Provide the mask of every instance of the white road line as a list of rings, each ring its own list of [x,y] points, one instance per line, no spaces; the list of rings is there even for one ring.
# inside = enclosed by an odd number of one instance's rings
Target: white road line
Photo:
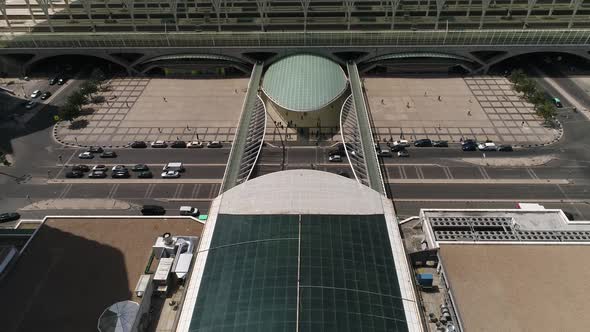
[[[415,198],[393,199],[394,201],[403,202],[458,202],[462,203],[469,202],[525,202],[544,203],[542,202],[551,203],[587,203],[589,200],[579,199],[524,199],[516,197],[509,199],[431,199]]]
[[[66,185],[58,197],[60,199],[66,198],[65,197],[72,187],[72,184],[67,184],[69,185]]]
[[[444,166],[443,169],[448,179],[454,179],[454,177],[449,167],[448,166]]]
[[[222,181],[222,179],[200,179],[196,178],[184,179],[180,178],[176,179],[105,179],[99,179],[81,178],[79,179],[53,179],[46,182],[49,184],[62,184],[66,183],[77,184],[102,184],[106,183],[111,184],[115,183],[124,184],[176,184],[185,183],[192,184],[190,183],[211,184],[220,184]]]
[[[113,185],[110,190],[107,197],[109,198],[113,198],[115,194],[118,189],[119,185],[119,183],[117,183]],[[70,185],[71,187],[71,184]]]
[[[405,171],[405,167],[403,166],[399,166],[400,173],[400,177],[403,179],[407,179],[407,175]]]
[[[179,195],[180,197],[180,194],[184,185],[185,184],[180,184],[178,185],[177,186],[175,192],[173,195],[174,198],[178,197]]]
[[[400,179],[390,179],[387,183],[394,184],[504,184],[527,184],[536,185],[559,184],[571,184],[570,180],[564,179],[488,179],[418,179],[411,179],[404,178]]]
[[[193,190],[192,191],[191,198],[195,198],[198,197],[199,190],[201,185],[199,184],[194,184]]]
[[[149,184],[144,195],[144,198],[149,198],[149,195],[150,197],[152,191],[153,191],[154,184]]]
[[[539,179],[539,178],[536,174],[533,169],[529,168],[526,169],[527,173],[531,176],[531,178],[535,179]]]
[[[484,179],[490,179],[490,177],[486,170],[481,166],[478,167],[478,168],[481,174]]]
[[[424,179],[424,174],[421,168],[422,167],[416,166],[415,167],[418,179]]]

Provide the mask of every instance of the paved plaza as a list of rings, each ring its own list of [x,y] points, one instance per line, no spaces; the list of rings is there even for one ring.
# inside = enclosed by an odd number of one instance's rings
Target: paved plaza
[[[417,77],[391,78],[368,78],[364,80],[370,111],[380,140],[403,137],[411,140],[425,138],[458,142],[463,138],[475,138],[480,141],[488,139],[501,143],[520,144],[540,144],[552,142],[559,134],[557,130],[543,127],[543,120],[534,114],[533,106],[521,99],[512,88],[512,84],[506,78],[499,76],[477,76],[464,78],[458,77],[423,78]]]
[[[88,120],[88,125],[81,129],[69,129],[67,121],[57,129],[57,136],[60,140],[74,144],[85,145],[124,145],[135,140],[147,141],[180,139],[186,141],[197,140],[208,141],[212,140],[227,141],[233,140],[249,79],[161,79],[139,78],[118,78],[109,81],[110,90],[100,93],[106,100],[99,104],[88,104],[87,109],[91,109],[90,113],[80,118]]]

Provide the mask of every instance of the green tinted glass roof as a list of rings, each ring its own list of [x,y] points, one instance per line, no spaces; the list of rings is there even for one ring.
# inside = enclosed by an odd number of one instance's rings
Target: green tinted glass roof
[[[342,68],[336,63],[324,57],[308,54],[301,54],[288,57],[278,61],[269,67],[264,76],[262,87],[267,96],[277,104],[286,109],[294,111],[312,111],[320,109],[336,99],[343,94],[347,87],[347,78]]]
[[[298,322],[301,331],[408,331],[406,319],[384,216],[380,215],[266,215],[262,216],[244,215],[218,215],[212,240],[189,330],[193,332],[216,331],[295,331]],[[299,314],[296,308],[299,293]]]

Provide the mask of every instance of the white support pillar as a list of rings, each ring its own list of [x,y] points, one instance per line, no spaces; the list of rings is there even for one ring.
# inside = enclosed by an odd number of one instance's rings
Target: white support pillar
[[[64,0],[70,21],[73,21],[74,20],[73,17],[71,10],[70,4],[70,0]]]
[[[211,0],[213,8],[214,8],[216,15],[217,19],[218,31],[219,33],[221,30],[221,0]]]
[[[524,21],[523,28],[524,29],[526,28],[528,24],[528,20],[530,15],[533,8],[536,3],[536,0],[528,0],[528,2],[527,13]]]
[[[391,8],[391,12],[392,12],[390,29],[392,30],[394,29],[395,19],[397,8],[398,8],[401,1],[402,0],[388,0],[387,2]]]
[[[548,16],[552,16],[553,11],[555,6],[556,0],[552,0],[551,6],[549,11]]]
[[[466,17],[469,17],[471,9],[472,4],[472,0],[469,0],[466,13]]]
[[[307,17],[311,0],[300,0],[300,2],[302,6],[304,17],[304,32],[306,32],[307,26]]]
[[[6,0],[0,0],[0,10],[2,13],[5,20],[10,33],[12,36],[13,32],[12,27],[8,18],[6,10]]]
[[[25,2],[28,8],[33,24],[36,24],[36,21],[31,7],[30,2],[29,0],[25,0]]]
[[[484,24],[485,15],[487,10],[489,7],[491,0],[482,0],[482,14],[480,20],[479,29],[482,29]]]
[[[176,31],[179,31],[178,20],[177,10],[178,0],[168,0],[169,7],[172,14],[174,18],[175,23],[175,27]]]
[[[426,17],[428,17],[430,9],[430,6],[431,0],[427,0],[427,6],[425,14]]]
[[[347,27],[347,30],[350,30],[351,24],[352,11],[354,8],[354,6],[355,0],[344,0],[345,11],[345,15]]]
[[[436,17],[435,28],[433,29],[437,30],[438,28],[439,21],[442,10],[443,9],[445,4],[445,0],[436,0],[436,7],[437,13]]]
[[[264,31],[265,27],[265,22],[267,17],[267,13],[269,6],[270,5],[269,0],[256,0],[258,11],[260,16],[261,24],[261,31]]]
[[[573,23],[576,14],[579,8],[582,4],[584,0],[572,0],[573,2],[574,9],[573,10],[572,15],[568,24],[568,28],[572,28],[574,21]]]
[[[81,2],[83,6],[86,11],[88,18],[89,18],[92,29],[92,31],[96,32],[95,25],[94,27],[92,16],[91,0],[81,0]]]
[[[132,24],[133,31],[137,31],[137,29],[134,18],[134,6],[135,0],[123,0],[124,5],[126,6],[129,11]]]
[[[54,32],[54,30],[49,13],[49,3],[47,3],[51,0],[36,0],[38,4],[43,12],[46,18],[48,26],[49,26],[51,32]]]

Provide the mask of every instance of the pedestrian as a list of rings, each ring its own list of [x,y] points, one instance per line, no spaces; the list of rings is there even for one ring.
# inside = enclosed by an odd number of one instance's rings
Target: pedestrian
[[[525,122],[523,121],[522,120],[521,126],[524,127],[525,126]]]
[[[410,108],[410,104],[408,101],[406,107],[409,108]]]
[[[177,141],[181,140],[180,139],[177,135]]]
[[[186,127],[188,132],[189,130],[190,132],[190,129],[188,123]]]
[[[470,110],[468,110],[467,115],[470,116],[472,115]]]
[[[236,89],[234,91],[236,95],[238,92],[238,90]]]
[[[161,128],[158,128],[159,133],[163,133],[162,132]]]
[[[427,91],[425,91],[424,94],[425,98],[427,95]]]
[[[166,97],[162,97],[164,102],[168,102],[167,101]]]
[[[463,141],[463,137],[460,138],[460,143],[464,142]]]
[[[384,99],[381,99],[381,104],[385,105],[384,104]]]
[[[442,101],[440,94],[438,97],[438,101]]]

